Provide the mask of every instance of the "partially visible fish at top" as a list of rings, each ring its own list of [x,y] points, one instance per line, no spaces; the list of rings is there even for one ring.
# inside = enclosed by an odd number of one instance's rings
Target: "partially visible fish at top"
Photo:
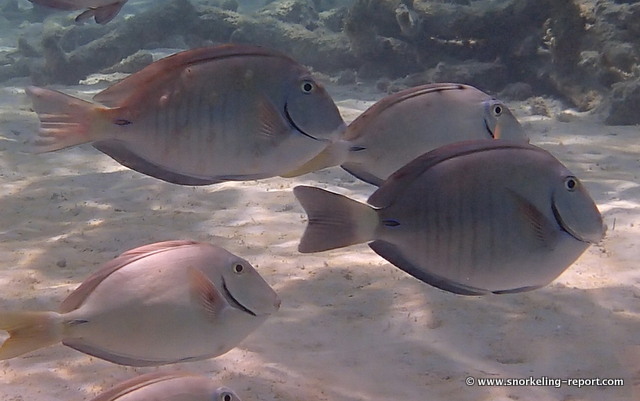
[[[64,10],[85,10],[75,18],[75,22],[83,22],[93,17],[96,23],[101,24],[105,24],[112,20],[119,12],[123,6],[128,0],[30,0],[32,3],[47,7]]]
[[[232,44],[181,52],[155,62],[94,96],[95,104],[52,90],[29,86],[26,90],[41,121],[39,136],[34,143],[36,152],[48,152],[88,142],[121,164],[144,174],[181,185],[206,185],[224,181],[241,181],[284,175],[309,161],[344,134],[346,127],[332,99],[306,68],[281,53],[255,46]]]
[[[95,397],[90,401],[242,401],[233,390],[223,386],[217,386],[214,381],[207,377],[190,373],[176,372],[155,372],[145,374],[122,382]]]
[[[339,141],[301,169],[303,173],[340,164],[346,171],[362,180],[378,186],[395,171],[420,155],[449,143],[478,139],[505,139],[528,143],[528,139],[522,127],[505,104],[472,86],[455,83],[435,83],[410,88],[385,97],[373,105],[355,119],[348,127],[343,141]]]
[[[453,293],[471,295],[528,291],[546,285],[556,278],[592,244],[601,241],[605,231],[600,213],[582,183],[553,156],[544,150],[529,144],[498,139],[466,141],[442,146],[415,159],[390,176],[370,197],[367,205],[319,188],[300,186],[294,187],[294,193],[307,213],[308,224],[299,246],[300,253],[317,252],[365,242],[377,253],[401,269],[424,282]]]

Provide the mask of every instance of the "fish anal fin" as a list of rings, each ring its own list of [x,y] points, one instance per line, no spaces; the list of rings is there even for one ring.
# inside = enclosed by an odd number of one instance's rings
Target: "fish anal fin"
[[[530,232],[539,244],[543,247],[551,250],[555,248],[558,240],[558,232],[552,221],[545,216],[539,209],[524,197],[513,190],[509,189],[508,192],[513,196],[516,201],[519,213],[526,219],[528,228],[530,226]]]
[[[143,174],[171,183],[181,185],[199,186],[215,184],[224,181],[224,179],[215,177],[211,178],[204,178],[194,177],[167,170],[167,169],[150,162],[139,156],[129,149],[125,143],[117,140],[106,140],[93,143],[94,147],[124,166]]]
[[[190,286],[193,299],[202,306],[207,315],[212,319],[216,317],[224,307],[226,300],[222,294],[217,290],[214,283],[200,270],[194,267],[189,267],[188,272]]]
[[[67,346],[89,355],[117,364],[121,365],[139,367],[146,367],[163,365],[178,362],[174,360],[150,360],[140,359],[133,356],[128,356],[116,354],[109,351],[90,344],[81,339],[73,338],[63,339],[62,343]]]
[[[386,241],[377,240],[369,244],[370,248],[379,255],[402,270],[425,283],[445,291],[461,295],[473,296],[474,295],[484,295],[490,292],[488,290],[465,285],[431,273],[427,272],[425,267],[416,266],[405,258],[396,246]]]

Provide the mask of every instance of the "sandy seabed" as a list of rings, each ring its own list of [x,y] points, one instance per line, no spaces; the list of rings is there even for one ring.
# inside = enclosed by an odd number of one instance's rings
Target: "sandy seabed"
[[[56,309],[62,300],[103,263],[122,252],[141,245],[169,239],[192,239],[211,242],[249,260],[281,296],[282,309],[235,349],[216,359],[154,368],[133,368],[114,365],[58,344],[0,364],[0,401],[37,400],[87,400],[125,379],[156,370],[177,370],[201,373],[237,391],[244,401],[313,401],[563,400],[640,400],[640,216],[640,130],[636,127],[605,127],[588,116],[576,115],[573,122],[530,116],[524,104],[508,104],[526,128],[532,143],[551,151],[584,182],[602,212],[609,231],[602,244],[590,247],[576,263],[546,288],[522,294],[467,297],[447,293],[420,282],[380,258],[364,244],[306,256],[297,252],[297,245],[306,224],[306,216],[290,190],[300,183],[322,187],[364,201],[375,189],[336,167],[297,178],[225,183],[202,187],[185,187],[166,183],[124,168],[89,145],[38,156],[24,152],[26,142],[37,130],[38,122],[22,90],[27,81],[0,90],[0,309]],[[484,378],[542,379],[548,384],[557,379],[624,379],[624,385],[499,386],[485,387],[478,384]],[[346,87],[330,88],[347,122],[383,95]],[[57,88],[89,98],[86,87]],[[474,385],[466,385],[467,377],[475,378]]]

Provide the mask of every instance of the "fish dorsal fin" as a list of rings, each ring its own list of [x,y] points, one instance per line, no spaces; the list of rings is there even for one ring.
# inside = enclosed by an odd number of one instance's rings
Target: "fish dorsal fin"
[[[260,125],[259,133],[263,135],[270,140],[282,137],[290,132],[291,132],[291,127],[277,108],[266,96],[260,96],[258,102],[258,113]]]
[[[135,261],[155,253],[180,246],[197,244],[197,242],[189,241],[166,241],[147,245],[130,250],[123,253],[114,259],[104,264],[94,273],[81,283],[81,285],[64,300],[60,307],[60,313],[66,313],[78,308],[101,282],[114,272],[127,265]]]
[[[126,104],[133,104],[137,101],[143,99],[151,88],[158,87],[166,83],[167,77],[178,74],[188,67],[194,65],[232,57],[247,56],[278,57],[292,60],[285,55],[256,46],[233,44],[228,44],[220,46],[194,49],[174,54],[159,60],[147,66],[138,72],[113,85],[94,96],[94,100],[108,107],[117,107]]]
[[[204,308],[206,315],[212,319],[216,317],[227,302],[223,295],[218,290],[213,282],[200,270],[194,267],[190,267],[188,275],[189,275],[190,287],[193,299]]]
[[[418,157],[399,169],[383,182],[379,189],[374,192],[368,200],[369,204],[378,208],[388,207],[411,183],[430,169],[442,162],[467,155],[480,152],[502,149],[538,149],[531,145],[503,140],[480,139],[476,140],[462,141],[446,145],[426,153]]]
[[[102,393],[91,401],[114,401],[126,395],[146,386],[156,383],[177,378],[191,376],[191,374],[179,372],[170,373],[157,372],[141,375],[132,379],[121,382],[107,391]]]
[[[508,193],[512,195],[516,202],[519,211],[526,219],[531,230],[530,231],[538,244],[545,248],[553,250],[556,247],[558,239],[558,231],[550,220],[534,205],[521,195],[514,191],[508,188]]]
[[[433,83],[410,88],[385,97],[381,100],[377,102],[354,120],[349,126],[345,135],[345,140],[352,141],[367,133],[359,128],[359,126],[366,123],[370,116],[380,114],[391,107],[397,104],[412,98],[452,90],[459,90],[473,88],[464,84],[450,83]],[[435,102],[438,98],[434,98]]]

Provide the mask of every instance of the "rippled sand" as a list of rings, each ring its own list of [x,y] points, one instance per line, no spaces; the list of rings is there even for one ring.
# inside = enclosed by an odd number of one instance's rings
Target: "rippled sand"
[[[509,104],[528,131],[533,143],[552,152],[582,179],[598,205],[609,228],[604,244],[592,247],[549,287],[523,294],[480,297],[456,296],[423,284],[386,262],[364,245],[309,255],[298,254],[296,247],[305,226],[305,215],[290,190],[298,184],[317,185],[364,201],[375,188],[358,181],[337,167],[297,178],[228,183],[203,187],[184,187],[165,183],[126,169],[87,145],[40,156],[24,153],[24,142],[36,131],[38,123],[18,82],[15,87],[0,90],[0,309],[55,309],[65,296],[101,264],[125,250],[156,241],[187,238],[215,243],[249,260],[282,297],[282,309],[231,352],[212,360],[157,368],[129,368],[110,364],[60,345],[40,350],[0,364],[0,400],[87,400],[120,381],[148,371],[179,369],[210,375],[221,384],[234,388],[245,401],[313,401],[564,400],[630,400],[638,397],[640,354],[640,269],[640,145],[638,127],[606,127],[578,114],[571,123],[529,115],[525,104]],[[467,378],[625,378],[625,386],[560,386],[485,387],[464,385]],[[331,88],[345,117],[349,121],[383,94],[350,88]]]

